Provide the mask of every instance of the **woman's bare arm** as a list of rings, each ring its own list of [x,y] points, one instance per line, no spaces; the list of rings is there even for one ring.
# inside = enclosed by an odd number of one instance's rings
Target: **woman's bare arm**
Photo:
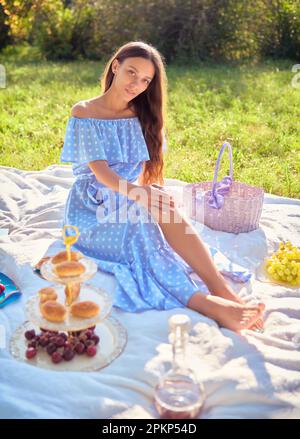
[[[109,188],[126,196],[130,199],[135,201],[141,204],[148,209],[155,207],[161,210],[163,206],[167,206],[172,209],[174,208],[174,201],[172,196],[161,190],[152,186],[146,185],[139,185],[128,182],[127,180],[122,178],[117,174],[108,166],[108,162],[105,160],[96,160],[88,163],[89,168],[90,168],[98,181]]]
[[[130,196],[130,191],[135,188],[140,187],[132,183],[121,177],[116,173],[108,166],[108,162],[105,160],[96,160],[88,163],[88,165],[91,170],[96,177],[97,181],[103,184],[109,188],[126,196],[131,199],[136,200],[136,195],[133,190]]]

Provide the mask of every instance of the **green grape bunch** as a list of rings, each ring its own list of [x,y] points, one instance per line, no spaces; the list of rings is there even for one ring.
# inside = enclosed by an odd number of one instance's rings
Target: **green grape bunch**
[[[285,242],[280,242],[279,248],[270,258],[266,259],[266,268],[267,272],[274,280],[286,283],[292,286],[300,286],[300,251],[297,247],[292,245],[290,241]]]

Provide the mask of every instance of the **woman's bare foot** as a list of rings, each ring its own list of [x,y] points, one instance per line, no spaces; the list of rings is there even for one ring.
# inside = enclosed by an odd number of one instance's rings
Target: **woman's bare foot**
[[[215,319],[220,325],[238,332],[243,329],[251,329],[257,322],[260,318],[262,312],[264,308],[264,304],[254,305],[250,305],[242,304],[224,299],[219,297],[214,297],[215,301],[215,309],[216,315]]]
[[[228,287],[221,291],[217,293],[210,293],[214,295],[214,296],[221,297],[228,300],[244,305],[246,305],[246,301],[245,303],[232,289]],[[262,331],[264,327],[264,323],[261,317],[248,329],[250,329],[258,331]],[[261,310],[262,312],[265,308],[265,304],[260,304]]]
[[[201,293],[195,293],[191,298],[188,304],[189,307],[213,319],[218,322],[220,326],[230,329],[237,332],[244,329],[250,329],[261,317],[262,312],[264,308],[264,304],[250,305],[242,304],[213,295],[208,295],[206,296]]]

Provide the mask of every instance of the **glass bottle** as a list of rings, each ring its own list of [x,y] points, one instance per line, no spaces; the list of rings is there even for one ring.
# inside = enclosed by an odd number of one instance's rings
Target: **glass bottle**
[[[189,332],[191,328],[191,320],[187,315],[181,314],[177,314],[169,317],[169,340],[172,345],[173,358],[172,367],[168,372],[161,377],[159,382],[155,389],[154,396],[154,404],[161,418],[166,419],[192,419],[198,416],[204,400],[204,389],[202,384],[198,382],[192,370],[186,367],[185,360],[185,355],[189,337]]]

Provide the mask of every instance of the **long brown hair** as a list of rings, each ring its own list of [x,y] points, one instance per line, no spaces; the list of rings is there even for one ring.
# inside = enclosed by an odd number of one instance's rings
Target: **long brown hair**
[[[139,180],[139,184],[149,184],[156,183],[162,185],[164,184],[163,173],[164,164],[162,147],[163,141],[163,135],[166,135],[165,124],[166,117],[167,85],[167,77],[165,69],[165,62],[164,58],[157,49],[150,45],[141,41],[134,41],[125,44],[119,48],[107,63],[101,79],[101,88],[104,93],[110,88],[114,75],[112,71],[112,63],[116,58],[120,64],[127,58],[132,57],[142,57],[153,62],[155,73],[147,89],[129,102],[129,107],[134,107],[136,113],[139,119],[147,146],[150,160],[144,162],[143,171]]]

